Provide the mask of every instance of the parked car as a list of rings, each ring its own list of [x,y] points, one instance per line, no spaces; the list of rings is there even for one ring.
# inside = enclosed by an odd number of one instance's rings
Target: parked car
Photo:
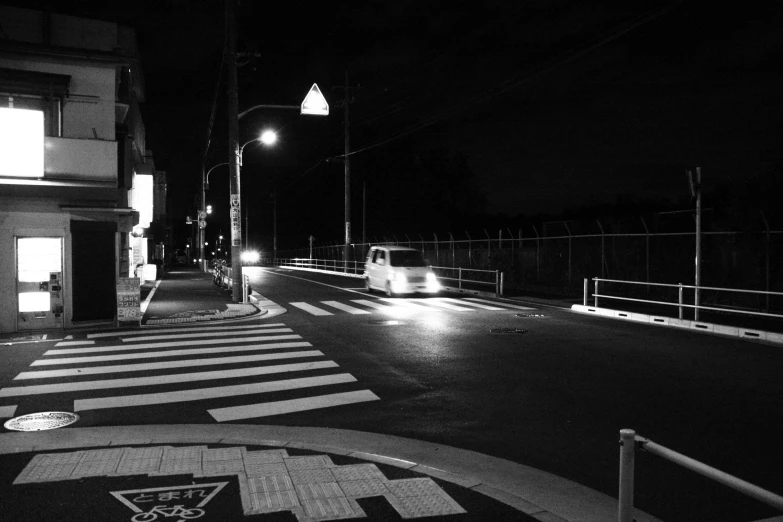
[[[437,294],[442,289],[434,273],[424,258],[422,252],[413,248],[396,246],[377,246],[371,248],[366,261],[364,277],[367,291],[379,290],[384,292],[388,295],[418,293]]]

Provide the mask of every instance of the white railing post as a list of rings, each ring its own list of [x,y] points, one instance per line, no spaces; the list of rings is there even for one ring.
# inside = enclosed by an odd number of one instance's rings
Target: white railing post
[[[458,276],[458,287],[461,291],[462,287],[462,269],[460,266]]]
[[[620,432],[620,457],[619,480],[618,509],[618,522],[633,522],[634,477],[635,449],[635,431],[630,429],[622,429]]]
[[[499,295],[502,296],[503,296],[504,290],[504,272],[500,272],[499,291],[500,289]]]
[[[683,300],[683,287],[682,283],[679,283],[678,296],[679,311],[678,314],[679,319],[683,319],[683,306],[682,308]]]
[[[583,306],[587,306],[588,294],[588,278],[584,278],[583,291]]]
[[[599,286],[599,282],[598,278],[594,278],[594,307],[598,309],[598,302]]]

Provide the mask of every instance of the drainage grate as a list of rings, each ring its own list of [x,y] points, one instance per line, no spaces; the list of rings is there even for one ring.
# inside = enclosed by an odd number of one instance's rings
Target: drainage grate
[[[528,332],[527,330],[518,328],[494,328],[489,330],[492,333],[504,333],[523,334]]]
[[[17,431],[38,431],[54,429],[64,427],[73,424],[79,420],[79,415],[68,412],[44,412],[25,415],[11,419],[3,424],[6,429]]]
[[[544,317],[544,314],[534,314],[530,313],[532,314],[516,314],[516,317],[527,318],[535,318]]]

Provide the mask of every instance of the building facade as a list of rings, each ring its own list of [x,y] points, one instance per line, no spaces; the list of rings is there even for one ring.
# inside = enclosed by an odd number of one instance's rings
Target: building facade
[[[143,227],[152,221],[156,171],[145,143],[145,130],[138,105],[144,101],[144,81],[133,30],[117,24],[0,5],[0,195],[0,297],[0,333],[69,328],[95,323],[117,322],[118,316],[117,288],[120,278],[133,276],[138,261],[147,262]]]

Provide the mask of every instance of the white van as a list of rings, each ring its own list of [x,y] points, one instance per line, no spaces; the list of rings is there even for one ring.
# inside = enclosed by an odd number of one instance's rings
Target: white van
[[[424,259],[421,251],[412,248],[396,246],[377,246],[371,248],[366,261],[364,277],[367,291],[379,290],[384,292],[389,296],[408,293],[423,293],[436,294],[442,289],[435,275]]]

